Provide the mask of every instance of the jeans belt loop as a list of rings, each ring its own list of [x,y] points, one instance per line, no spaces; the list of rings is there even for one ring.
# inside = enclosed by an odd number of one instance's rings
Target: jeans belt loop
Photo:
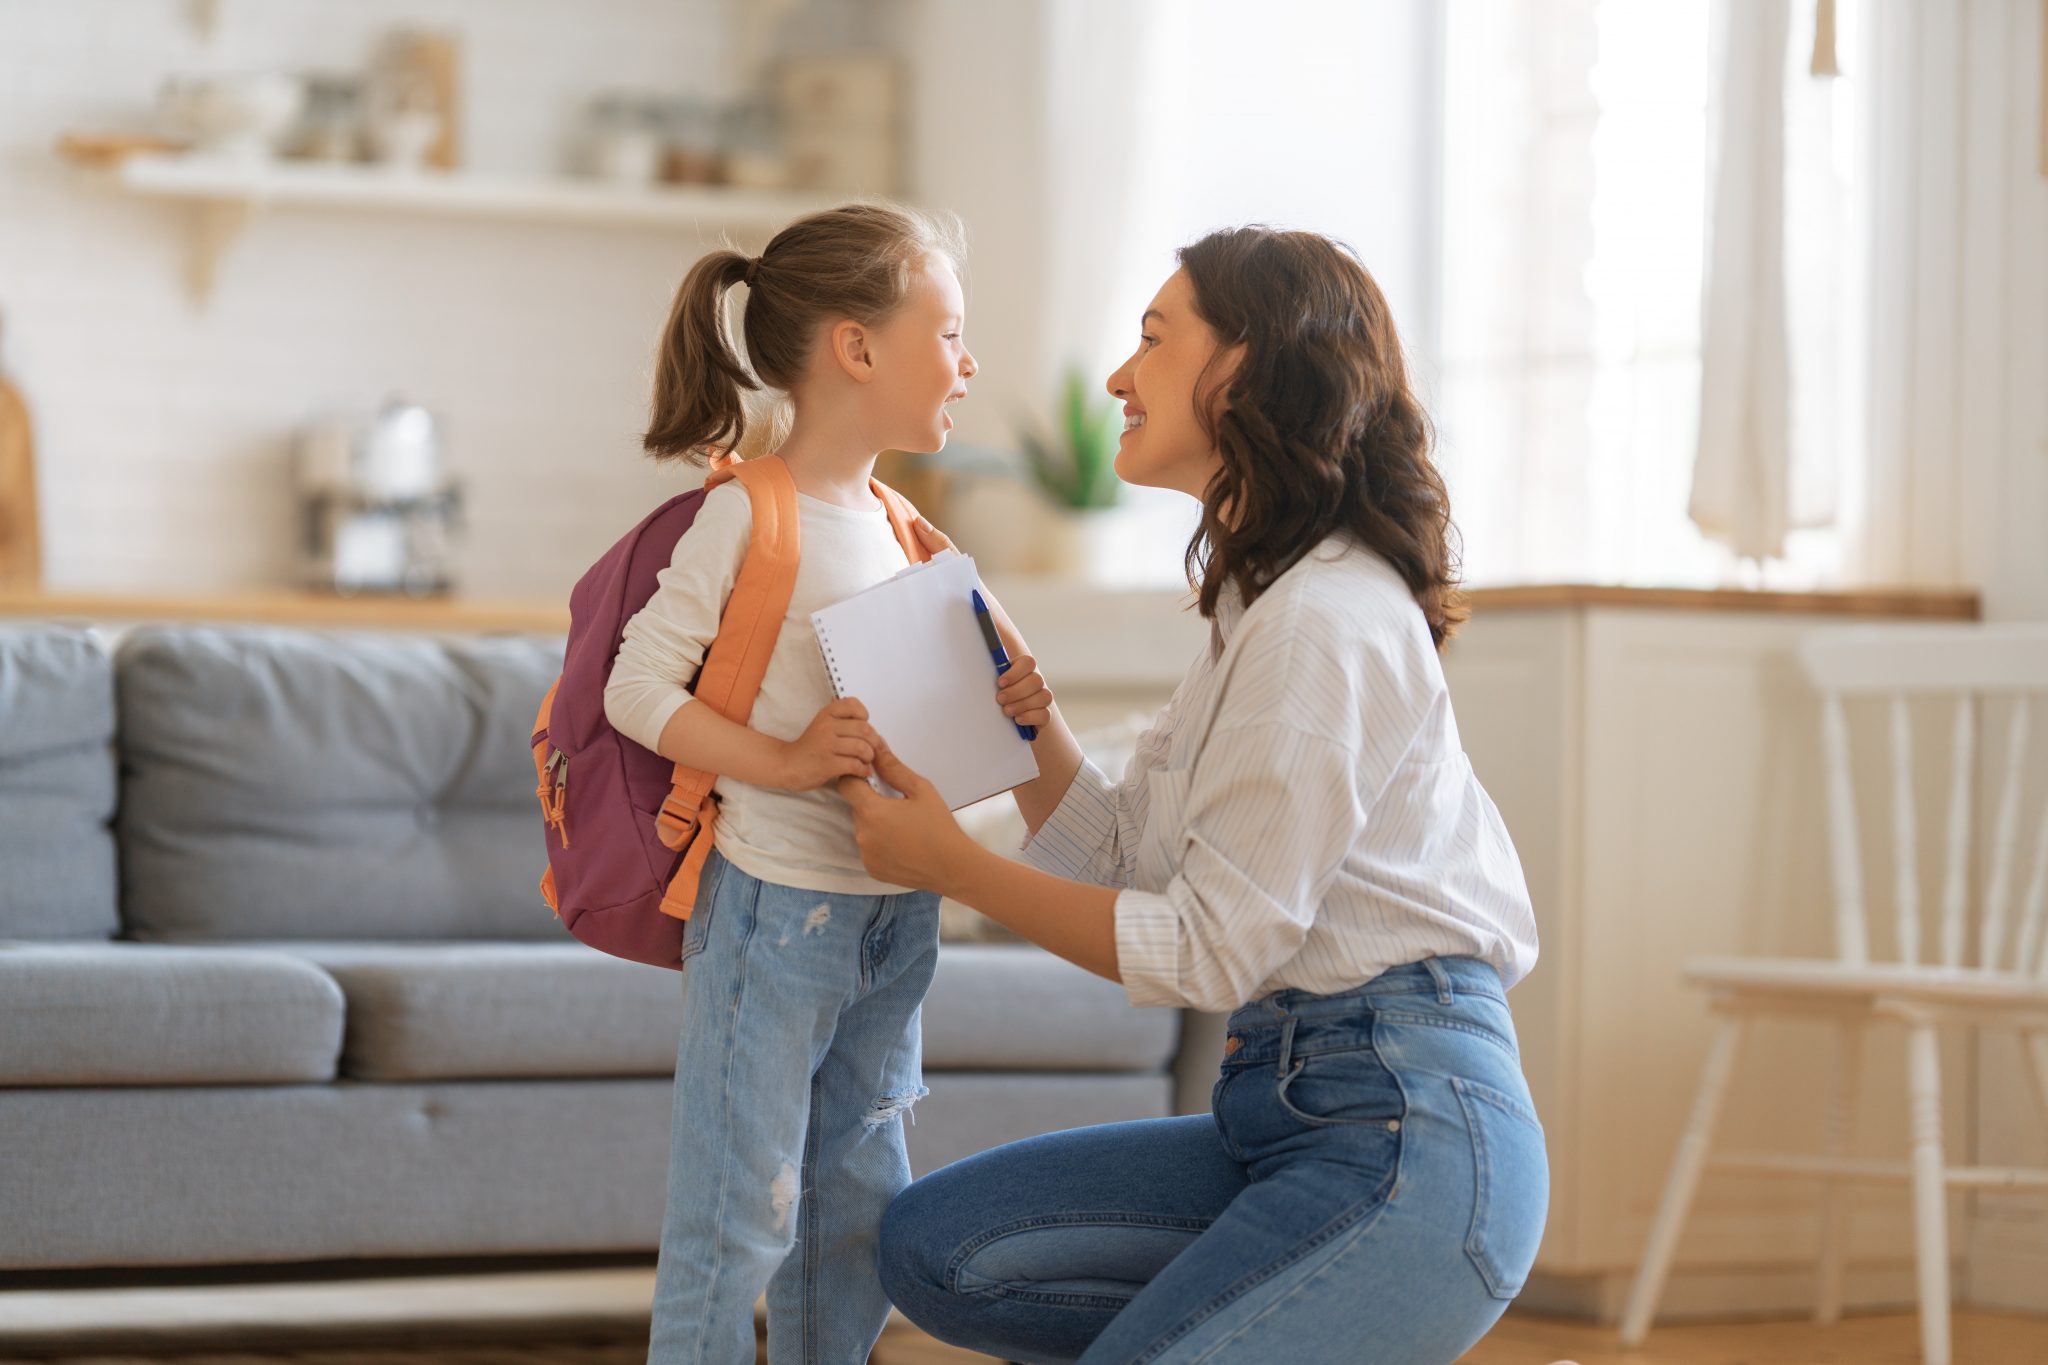
[[[1422,964],[1431,976],[1437,988],[1437,1002],[1442,1005],[1453,1004],[1453,989],[1449,974],[1439,961],[1432,955],[1422,959]]]
[[[1292,1043],[1299,1016],[1288,1014],[1282,1028],[1275,1075],[1283,1079],[1287,1076],[1292,1058]]]

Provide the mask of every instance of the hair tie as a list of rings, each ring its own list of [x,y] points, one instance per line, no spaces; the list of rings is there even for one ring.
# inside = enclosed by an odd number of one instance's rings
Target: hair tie
[[[756,256],[748,259],[743,276],[743,283],[751,289],[754,285],[759,268],[762,262],[762,257]]]

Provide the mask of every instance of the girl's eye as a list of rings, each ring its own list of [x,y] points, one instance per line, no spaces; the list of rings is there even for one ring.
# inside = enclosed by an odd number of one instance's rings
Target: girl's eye
[[[962,334],[959,332],[950,332],[943,335],[946,340],[958,340]]]

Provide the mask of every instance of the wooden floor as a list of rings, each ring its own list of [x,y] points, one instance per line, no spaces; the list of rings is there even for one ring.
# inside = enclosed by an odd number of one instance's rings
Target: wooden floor
[[[1511,1314],[1461,1365],[1549,1365],[1560,1360],[1589,1365],[1907,1365],[1918,1360],[1916,1323],[1911,1316],[1860,1317],[1823,1330],[1805,1322],[1692,1325],[1661,1329],[1638,1351],[1618,1347],[1611,1329]],[[333,1345],[274,1350],[181,1351],[176,1353],[0,1354],[0,1365],[267,1365],[644,1365],[646,1338],[609,1332],[557,1340],[466,1344],[449,1341],[357,1347]],[[1955,1359],[1968,1365],[2037,1365],[2048,1360],[2048,1320],[1963,1312],[1956,1318]],[[874,1355],[874,1365],[988,1365],[990,1358],[944,1346],[907,1327],[892,1326]]]
[[[224,1276],[220,1282],[60,1285],[0,1289],[0,1365],[451,1365],[645,1365],[652,1268],[628,1264],[607,1268],[539,1266],[517,1273],[366,1274],[360,1265],[333,1268],[325,1278],[303,1272],[268,1284]],[[1829,1329],[1796,1320],[1664,1327],[1637,1351],[1620,1348],[1612,1328],[1511,1313],[1461,1365],[1909,1365],[1918,1360],[1918,1324],[1911,1314],[1853,1317]],[[2048,1319],[1961,1311],[1956,1318],[1954,1358],[1963,1365],[2043,1365],[2048,1362]],[[989,1358],[941,1345],[894,1317],[874,1355],[874,1365],[988,1365]]]

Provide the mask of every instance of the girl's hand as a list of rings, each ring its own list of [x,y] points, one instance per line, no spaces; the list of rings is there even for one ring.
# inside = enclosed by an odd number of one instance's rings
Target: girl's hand
[[[842,779],[837,787],[853,809],[856,835],[864,867],[871,876],[896,885],[947,892],[974,858],[988,855],[962,830],[933,784],[906,765],[883,743],[874,764],[884,781],[903,794],[901,798],[886,797],[861,780]]]
[[[1029,654],[1012,650],[1012,666],[997,678],[997,699],[1003,706],[1006,715],[1016,722],[1028,726],[1045,727],[1050,725],[1053,694],[1037,668],[1036,660]]]
[[[865,779],[872,773],[875,756],[881,745],[880,735],[868,724],[868,710],[855,698],[841,698],[823,707],[798,739],[786,742],[781,750],[777,786],[794,791],[814,790],[841,778]]]

